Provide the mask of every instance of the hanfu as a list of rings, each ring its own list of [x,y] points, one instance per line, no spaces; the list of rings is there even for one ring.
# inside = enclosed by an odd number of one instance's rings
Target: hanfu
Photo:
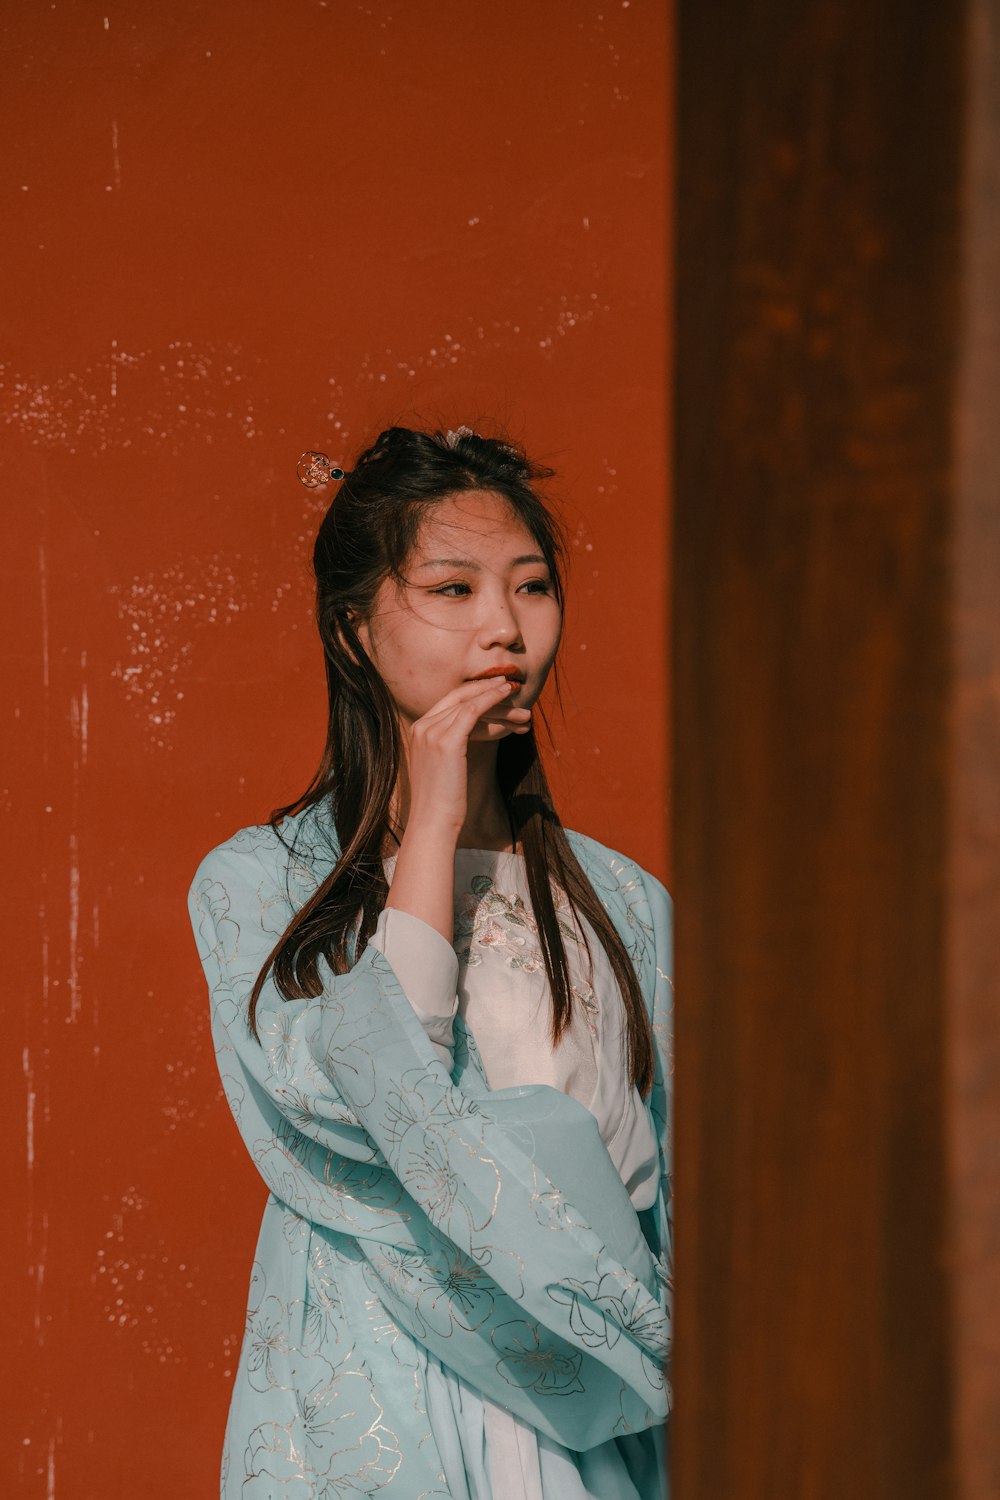
[[[591,971],[566,897],[554,890],[573,982],[573,1025],[554,1050],[547,1035],[547,991],[519,854],[457,849],[454,944],[413,915],[387,907],[366,946],[341,976],[321,960],[322,994],[286,1002],[268,977],[257,1005],[259,1044],[247,1026],[246,1001],[264,961],[297,909],[331,870],[340,852],[331,818],[320,804],[280,825],[245,828],[206,855],[190,885],[190,915],[211,995],[211,1026],[223,1088],[242,1137],[269,1191],[253,1263],[246,1321],[223,1448],[221,1495],[243,1499],[378,1496],[391,1500],[664,1500],[672,1282],[671,1163],[672,907],[662,883],[625,856],[574,830],[566,835],[627,947],[649,1006],[656,1058],[654,1087],[645,1102],[626,1079],[623,1005],[602,946],[590,929]]]

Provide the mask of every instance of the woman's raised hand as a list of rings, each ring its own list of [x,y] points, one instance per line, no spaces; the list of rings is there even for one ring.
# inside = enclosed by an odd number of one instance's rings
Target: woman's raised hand
[[[508,732],[522,733],[530,729],[530,710],[504,703],[512,688],[506,678],[496,676],[467,682],[443,696],[411,726],[408,751],[409,811],[386,904],[407,911],[434,927],[451,943],[453,935],[453,907],[456,842],[466,819],[468,799],[468,740],[495,739]]]
[[[510,732],[523,733],[531,729],[531,711],[505,702],[513,687],[506,677],[494,676],[470,681],[448,692],[410,727],[408,764],[410,807],[408,824],[417,821],[423,826],[453,829],[457,837],[466,819],[468,784],[467,747],[470,739],[487,740],[499,738]]]

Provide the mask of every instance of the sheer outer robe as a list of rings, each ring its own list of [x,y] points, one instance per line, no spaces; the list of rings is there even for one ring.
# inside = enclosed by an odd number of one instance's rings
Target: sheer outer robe
[[[477,1388],[562,1444],[580,1450],[663,1421],[668,1413],[671,1273],[670,1166],[672,909],[669,895],[653,875],[583,834],[568,833],[575,851],[629,950],[652,1016],[657,1074],[649,1106],[663,1156],[657,1205],[637,1216],[585,1106],[545,1084],[490,1092],[469,1030],[455,1017],[455,1069],[449,1078],[388,960],[370,943],[340,977],[321,959],[322,995],[286,1003],[267,979],[257,1010],[260,1045],[246,1025],[247,998],[265,957],[295,910],[331,868],[337,853],[332,831],[313,810],[281,827],[297,836],[295,858],[267,826],[245,829],[204,857],[189,890],[190,915],[211,994],[213,1035],[223,1086],[241,1134],[271,1194],[262,1225],[230,1421],[249,1473],[301,1462],[332,1480],[353,1477],[364,1494],[410,1474],[415,1494],[434,1494],[440,1474],[410,1341],[417,1340]]]

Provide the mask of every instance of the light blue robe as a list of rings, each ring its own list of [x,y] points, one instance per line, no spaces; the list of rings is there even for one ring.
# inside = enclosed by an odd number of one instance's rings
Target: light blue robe
[[[428,1413],[428,1360],[500,1403],[562,1449],[593,1459],[595,1483],[600,1483],[600,1446],[616,1439],[630,1456],[641,1500],[663,1500],[671,1314],[672,905],[663,884],[628,858],[571,829],[566,835],[631,954],[649,1008],[656,1052],[655,1083],[647,1105],[661,1149],[662,1171],[656,1205],[636,1213],[587,1107],[548,1084],[489,1090],[471,1030],[455,1016],[455,1067],[449,1078],[387,958],[370,942],[339,977],[320,959],[323,993],[313,998],[285,1002],[269,977],[257,1007],[261,1046],[246,1026],[247,998],[263,962],[296,910],[331,870],[339,850],[329,814],[321,805],[283,823],[280,833],[295,857],[267,825],[245,828],[205,855],[190,886],[189,912],[211,995],[211,1026],[223,1087],[242,1137],[269,1190],[253,1262],[247,1317],[223,1448],[221,1495],[249,1500],[381,1496],[388,1500],[443,1500],[452,1493]],[[490,1496],[485,1476],[471,1477],[469,1495]],[[543,1478],[559,1500],[555,1458]],[[621,1496],[594,1490],[595,1500],[626,1500]]]

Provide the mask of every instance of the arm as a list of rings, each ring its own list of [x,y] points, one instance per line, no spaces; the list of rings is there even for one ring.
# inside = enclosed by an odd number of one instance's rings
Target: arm
[[[457,1008],[458,959],[452,947],[455,845],[454,835],[435,819],[425,821],[411,814],[397,854],[387,899],[369,943],[383,953],[396,973],[441,1062],[451,1074],[454,1064],[453,1018]]]
[[[387,905],[380,914],[369,943],[383,953],[396,974],[438,1057],[450,1074],[454,1065],[453,1019],[458,1007],[457,988],[459,965],[453,946],[436,928],[409,911]]]

